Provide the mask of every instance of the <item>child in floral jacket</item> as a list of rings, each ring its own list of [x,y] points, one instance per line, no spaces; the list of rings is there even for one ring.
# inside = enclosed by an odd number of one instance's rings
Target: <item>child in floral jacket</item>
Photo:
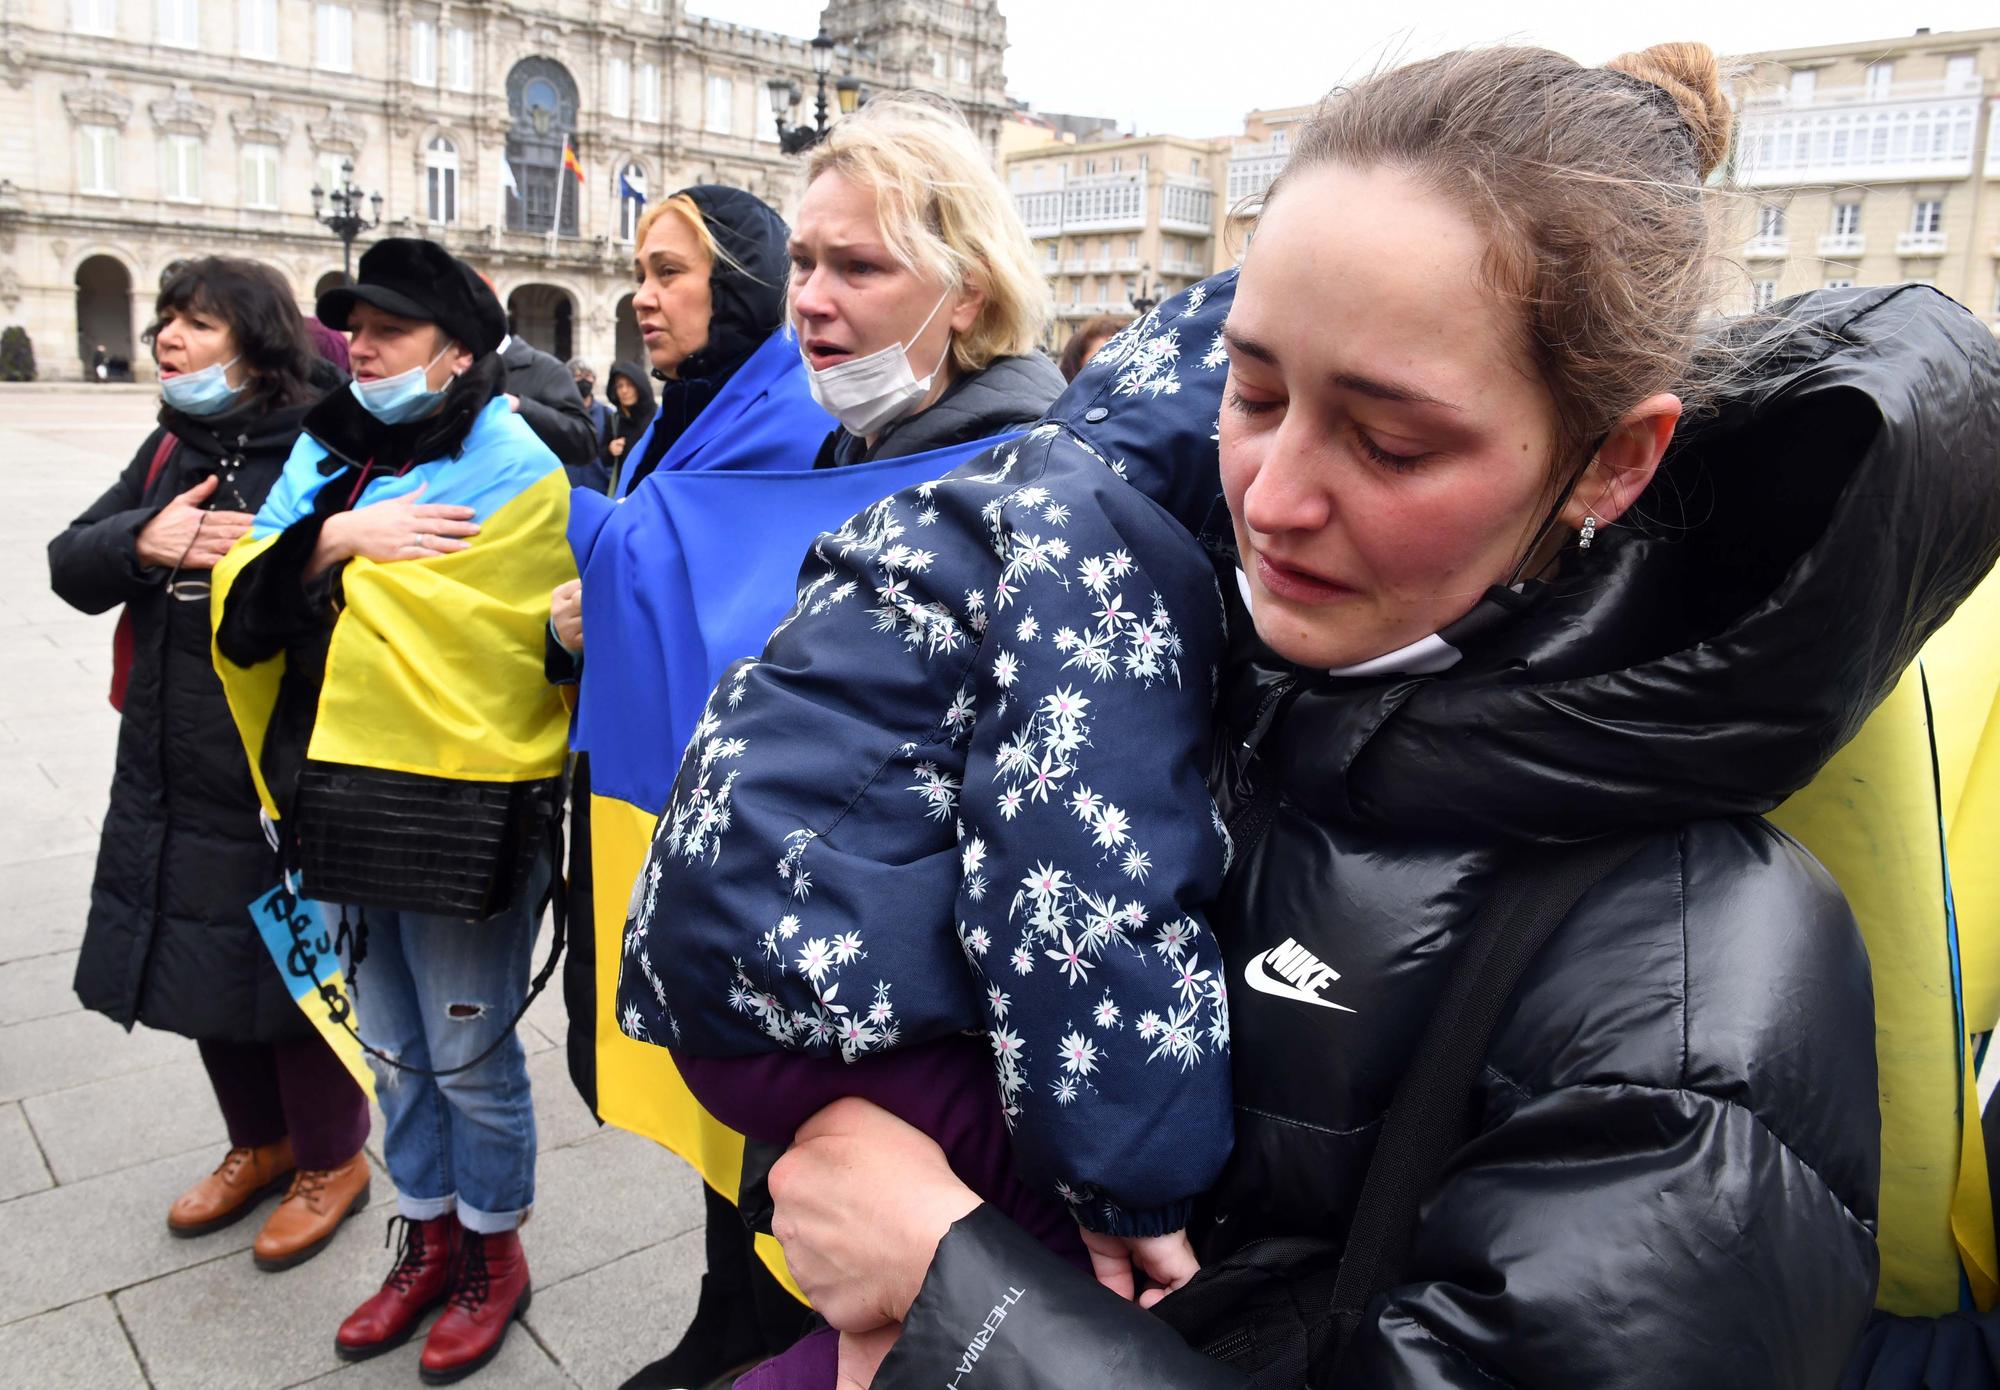
[[[727,1124],[779,1144],[812,1112],[844,1094],[874,1099],[939,1139],[963,1179],[1075,1259],[1079,1226],[1101,1279],[1130,1293],[1132,1258],[1159,1282],[1178,1283],[1194,1271],[1182,1228],[1231,1150],[1228,1013],[1220,957],[1203,915],[1225,872],[1229,840],[1207,791],[1214,678],[1223,647],[1223,609],[1205,537],[1225,531],[1212,433],[1225,366],[1219,331],[1235,285],[1232,271],[1167,302],[1105,347],[1042,424],[935,481],[885,499],[816,543],[802,573],[798,604],[762,654],[727,671],[696,729],[631,902],[619,989],[620,1026],[630,1037],[671,1047],[691,1088]]]

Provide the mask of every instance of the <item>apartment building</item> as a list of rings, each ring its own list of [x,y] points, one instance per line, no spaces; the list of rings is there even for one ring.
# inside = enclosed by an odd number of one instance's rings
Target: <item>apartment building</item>
[[[1040,141],[1017,129],[1001,137],[1003,171],[1051,286],[1055,313],[1046,345],[1057,349],[1082,321],[1100,314],[1128,315],[1209,275],[1216,266],[1224,218],[1222,188],[1227,172],[1229,141],[1171,136],[1115,137],[1077,141],[1051,131]]]
[[[1954,32],[1917,31],[1906,37],[1746,55],[1732,95],[1739,113],[1728,182],[1741,193],[1733,242],[1743,270],[1732,290],[1732,308],[1756,308],[1801,291],[1818,288],[1917,281],[1932,284],[2000,327],[2000,171],[2000,28]]]

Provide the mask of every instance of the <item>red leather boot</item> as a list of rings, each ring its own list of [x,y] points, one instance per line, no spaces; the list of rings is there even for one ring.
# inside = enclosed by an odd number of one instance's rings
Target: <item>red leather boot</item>
[[[398,1347],[408,1340],[426,1314],[449,1297],[461,1230],[455,1215],[447,1214],[422,1222],[398,1216],[389,1221],[390,1233],[402,1222],[402,1238],[396,1262],[380,1289],[346,1318],[336,1335],[336,1353],[345,1361],[365,1360]]]
[[[445,1312],[431,1328],[420,1362],[420,1377],[426,1385],[450,1384],[479,1370],[498,1354],[512,1319],[527,1312],[532,1295],[529,1274],[518,1230],[487,1234],[461,1231],[462,1243],[457,1275]]]

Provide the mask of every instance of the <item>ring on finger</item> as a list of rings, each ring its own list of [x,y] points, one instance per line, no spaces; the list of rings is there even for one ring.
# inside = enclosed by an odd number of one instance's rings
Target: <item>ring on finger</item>
[[[418,548],[429,548],[429,533],[419,531],[415,533],[414,538],[411,544]]]

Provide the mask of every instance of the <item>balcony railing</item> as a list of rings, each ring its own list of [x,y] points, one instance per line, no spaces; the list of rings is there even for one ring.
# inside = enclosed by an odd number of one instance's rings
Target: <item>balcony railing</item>
[[[1942,97],[1976,96],[1982,89],[1983,81],[1976,76],[1969,81],[1952,82],[1941,79],[1918,81],[1894,80],[1879,88],[1857,85],[1830,87],[1816,85],[1804,100],[1795,100],[1788,86],[1754,92],[1743,96],[1742,105],[1747,109],[1783,108],[1801,110],[1896,101],[1933,100]]]
[[[1899,256],[1913,257],[1943,255],[1946,249],[1946,237],[1943,232],[1911,231],[1898,234],[1895,250]]]
[[[1789,239],[1783,234],[1769,235],[1756,235],[1745,244],[1744,255],[1747,260],[1761,260],[1782,259],[1788,255]]]
[[[1078,274],[1085,273],[1088,268],[1088,261],[1082,258],[1073,258],[1062,262],[1062,271],[1067,274]]]
[[[1816,252],[1822,258],[1834,258],[1849,259],[1861,256],[1865,251],[1865,238],[1860,232],[1827,232],[1817,237]]]

